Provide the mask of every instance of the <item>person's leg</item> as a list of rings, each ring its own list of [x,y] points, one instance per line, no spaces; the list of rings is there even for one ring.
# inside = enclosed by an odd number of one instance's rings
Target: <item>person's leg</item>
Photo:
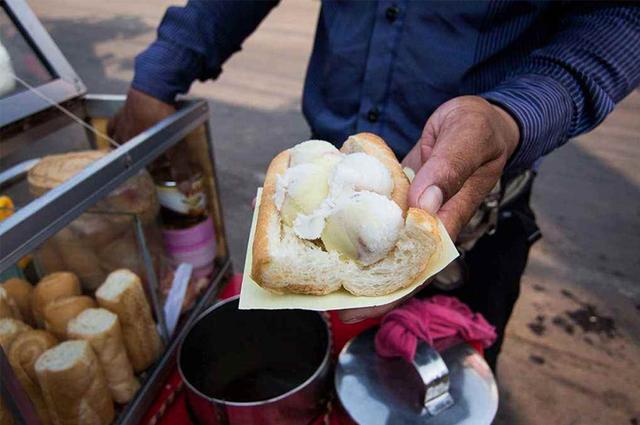
[[[482,237],[466,255],[465,259],[468,267],[468,280],[463,286],[451,291],[442,291],[430,286],[422,296],[438,293],[455,296],[468,305],[473,310],[482,314],[496,329],[498,338],[494,344],[484,352],[491,369],[495,370],[498,356],[503,342],[505,329],[520,291],[520,280],[526,265],[531,244],[537,231],[533,214],[529,206],[530,189],[506,210],[501,212],[500,219],[495,234]]]

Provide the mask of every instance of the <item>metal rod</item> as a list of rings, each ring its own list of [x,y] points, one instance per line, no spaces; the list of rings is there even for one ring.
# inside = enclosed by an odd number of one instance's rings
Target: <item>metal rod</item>
[[[147,273],[147,282],[150,286],[149,290],[151,297],[153,308],[161,329],[161,335],[164,345],[167,345],[169,338],[169,334],[163,309],[158,296],[159,285],[152,258],[147,245],[142,222],[137,214],[134,218],[136,234],[137,239],[142,252],[143,260]]]
[[[23,178],[26,173],[40,160],[38,159],[33,159],[31,160],[27,160],[15,165],[7,170],[0,172],[0,189],[2,189],[7,185],[11,183],[15,180],[19,178]]]

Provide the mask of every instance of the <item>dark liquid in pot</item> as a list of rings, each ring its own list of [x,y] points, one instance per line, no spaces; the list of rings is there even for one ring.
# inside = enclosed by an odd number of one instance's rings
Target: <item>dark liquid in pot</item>
[[[305,377],[301,376],[296,376],[294,371],[281,367],[267,368],[250,372],[230,382],[219,391],[217,398],[234,402],[248,402],[265,400],[273,398],[286,393],[299,385],[304,381]]]
[[[182,343],[180,365],[186,381],[208,398],[239,403],[258,402],[276,398],[300,387],[322,367],[328,351],[329,342],[326,324],[320,315],[314,312],[287,310],[277,311],[249,310],[237,311],[237,301],[218,307],[200,319]]]

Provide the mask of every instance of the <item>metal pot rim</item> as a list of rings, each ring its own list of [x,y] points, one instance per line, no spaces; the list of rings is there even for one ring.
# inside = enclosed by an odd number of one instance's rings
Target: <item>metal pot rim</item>
[[[178,347],[177,358],[178,371],[183,382],[187,386],[189,390],[207,401],[227,406],[242,407],[249,407],[260,406],[276,402],[286,398],[302,390],[309,385],[329,366],[332,343],[331,336],[330,324],[325,315],[317,311],[312,312],[316,314],[324,321],[327,340],[327,345],[323,359],[312,375],[299,385],[285,393],[272,398],[258,401],[246,402],[235,402],[216,398],[205,395],[191,384],[186,378],[183,373],[181,363],[182,350],[184,341],[196,324],[202,319],[213,311],[229,303],[239,299],[239,294],[221,301],[209,307],[203,312],[189,325],[189,329],[184,335]]]

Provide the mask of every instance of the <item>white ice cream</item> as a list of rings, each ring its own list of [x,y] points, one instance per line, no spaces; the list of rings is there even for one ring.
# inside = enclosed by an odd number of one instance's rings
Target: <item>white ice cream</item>
[[[327,198],[329,191],[328,183],[329,175],[329,170],[319,165],[311,163],[307,163],[298,165],[288,169],[283,175],[278,177],[276,184],[275,202],[277,207],[280,211],[284,222],[288,225],[292,226],[298,214],[312,214],[322,203]]]
[[[311,162],[326,155],[341,155],[338,149],[330,143],[322,140],[310,140],[298,144],[289,150],[290,157],[289,162],[289,167]]]
[[[390,250],[394,247],[404,223],[400,207],[387,197],[371,192],[354,192],[350,196],[340,198],[333,211],[327,218],[321,237],[327,251],[336,251],[345,256],[366,265],[370,265],[384,258]]]
[[[290,149],[289,167],[284,174],[277,178],[274,200],[285,225],[291,226],[299,238],[313,240],[320,238],[328,251],[335,251],[364,265],[370,265],[385,257],[395,244],[404,223],[401,209],[389,197],[393,190],[393,181],[389,170],[376,158],[364,153],[342,154],[330,143],[318,140],[309,140]]]
[[[325,201],[328,194],[328,181],[336,164],[340,162],[343,156],[334,146],[327,142],[319,140],[310,140],[299,144],[290,149],[289,169],[277,179],[275,198],[276,206],[281,212],[284,222],[288,225],[292,226],[298,237],[305,239],[318,239],[324,226],[324,219],[331,209]]]
[[[368,191],[373,192],[389,197],[393,191],[393,181],[390,172],[379,160],[372,156],[362,153],[353,153],[344,156],[342,160],[336,165],[330,181],[330,192],[332,197],[336,199],[342,196],[347,195],[355,191]]]

